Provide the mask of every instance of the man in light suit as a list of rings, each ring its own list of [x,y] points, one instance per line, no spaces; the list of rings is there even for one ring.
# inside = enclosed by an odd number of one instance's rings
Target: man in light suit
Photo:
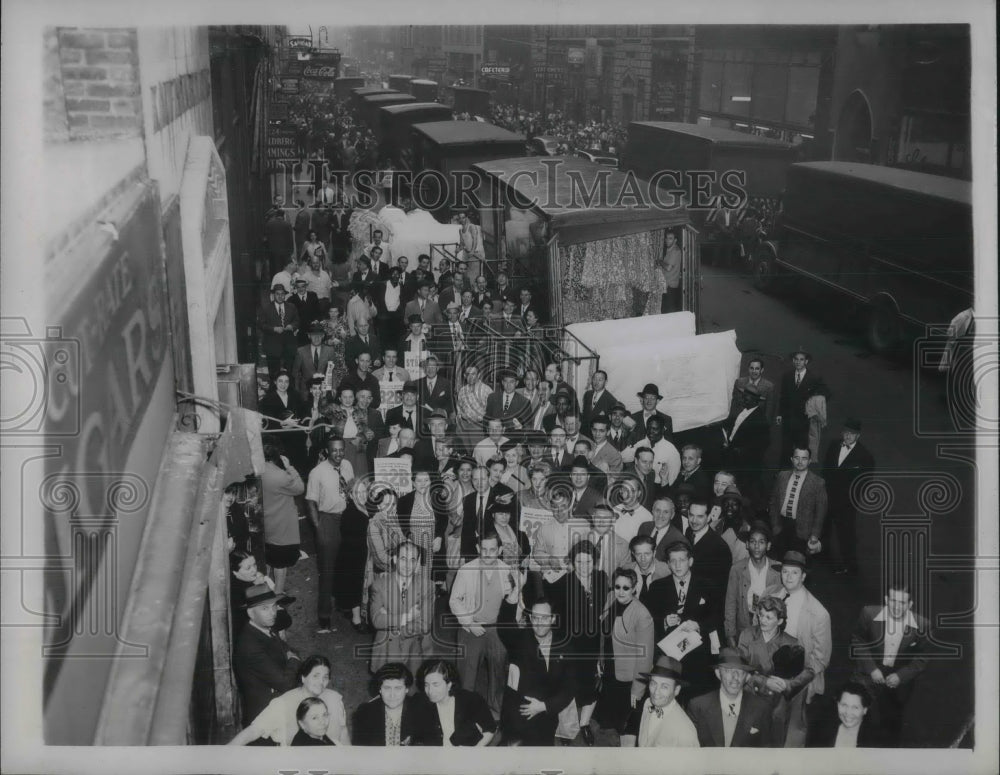
[[[309,401],[310,383],[315,374],[321,374],[325,375],[328,363],[334,359],[335,353],[333,348],[323,344],[324,331],[320,323],[313,323],[308,332],[309,344],[298,349],[296,354],[292,372],[294,386],[304,400]]]
[[[912,613],[913,603],[908,585],[898,579],[890,578],[883,606],[867,606],[863,608],[851,639],[851,653],[857,663],[859,677],[872,693],[876,702],[877,720],[889,745],[900,745],[906,705],[910,701],[916,680],[926,667],[927,659],[929,623],[925,617]]]
[[[739,650],[732,648],[722,648],[714,672],[720,683],[719,691],[706,693],[691,700],[687,709],[689,717],[695,725],[701,747],[770,747],[773,743],[771,726],[772,710],[770,701],[744,690],[745,681],[754,668],[744,662]]]
[[[754,356],[748,363],[748,376],[739,378],[735,381],[731,399],[730,413],[737,412],[743,407],[741,395],[747,386],[753,386],[760,397],[760,404],[767,419],[768,425],[774,424],[776,405],[775,388],[774,383],[763,376],[764,366],[762,359]]]
[[[751,526],[747,541],[748,557],[734,564],[730,570],[725,599],[724,627],[726,640],[730,646],[735,647],[741,632],[754,624],[756,604],[767,589],[780,584],[780,563],[768,557],[771,533],[769,526],[765,522],[757,521]]]
[[[822,548],[821,537],[828,506],[825,482],[820,476],[809,471],[810,452],[807,446],[796,446],[791,457],[792,469],[779,472],[770,499],[769,511],[774,539],[778,554],[792,548],[816,555]]]
[[[835,574],[858,573],[857,559],[856,532],[857,511],[852,500],[851,489],[858,478],[875,471],[875,460],[870,451],[859,441],[861,434],[861,420],[849,418],[844,422],[841,440],[831,442],[824,459],[823,469],[830,509],[826,532],[833,540],[829,541],[831,554],[835,559]]]
[[[602,370],[596,370],[591,379],[591,388],[584,392],[581,415],[582,424],[582,432],[587,435],[591,435],[590,426],[594,417],[609,414],[613,406],[618,402],[614,395],[606,389],[607,373]]]
[[[784,747],[804,747],[807,729],[806,716],[806,706],[825,691],[825,670],[829,664],[832,651],[832,633],[829,612],[804,586],[809,564],[806,554],[798,551],[787,551],[783,556],[781,572],[781,583],[765,591],[765,595],[784,599],[787,613],[785,632],[798,640],[805,653],[806,665],[814,671],[814,678],[804,691],[799,692],[789,703],[789,724]]]

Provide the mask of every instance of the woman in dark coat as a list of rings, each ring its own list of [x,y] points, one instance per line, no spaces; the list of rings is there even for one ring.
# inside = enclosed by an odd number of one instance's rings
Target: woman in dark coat
[[[336,561],[337,572],[334,578],[334,598],[344,610],[345,617],[349,615],[356,630],[363,631],[364,627],[361,616],[364,593],[365,570],[368,551],[368,524],[370,517],[368,502],[368,483],[366,479],[357,479],[353,485],[347,506],[341,520],[341,543]]]
[[[471,746],[480,747],[488,745],[496,732],[497,725],[485,700],[477,693],[459,688],[459,675],[454,663],[446,660],[432,659],[423,664],[418,673],[417,682],[422,700],[419,716],[420,729],[417,735],[417,744],[428,746],[443,746],[444,736],[443,718],[449,722],[454,731],[449,737],[450,746]]]
[[[287,371],[281,369],[275,378],[274,383],[259,404],[259,412],[266,417],[264,430],[275,430],[300,424],[308,423],[309,409],[296,392],[290,389],[291,380]],[[304,476],[308,474],[305,431],[287,431],[267,435],[269,440],[279,445],[298,472]]]
[[[601,652],[602,628],[601,619],[607,603],[609,585],[606,573],[597,569],[597,549],[589,540],[579,540],[571,547],[568,555],[572,570],[550,585],[546,584],[546,596],[551,599],[561,622],[560,633],[569,639],[570,650],[580,658],[576,662],[576,702],[579,708],[581,733],[587,746],[594,746],[594,736],[589,724],[599,693],[597,674]]]

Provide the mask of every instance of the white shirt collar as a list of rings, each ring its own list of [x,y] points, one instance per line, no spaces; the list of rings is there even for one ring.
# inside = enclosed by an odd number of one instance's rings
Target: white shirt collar
[[[918,624],[913,614],[912,610],[907,612],[904,622],[905,626],[910,627],[915,629],[918,628]],[[892,618],[889,615],[887,607],[883,606],[880,612],[874,617],[873,621],[888,621]]]

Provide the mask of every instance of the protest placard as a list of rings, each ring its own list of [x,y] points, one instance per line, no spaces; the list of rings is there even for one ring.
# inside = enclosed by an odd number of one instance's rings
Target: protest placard
[[[529,544],[533,547],[535,534],[542,525],[548,523],[554,519],[552,512],[546,509],[522,507],[519,526],[521,530],[525,532],[529,540]]]
[[[380,409],[383,420],[388,410],[401,404],[401,392],[405,383],[401,381],[387,381],[379,382],[379,386],[381,397]]]
[[[392,486],[397,494],[401,496],[412,490],[411,466],[413,462],[408,458],[374,458],[374,473],[373,478],[375,483],[387,484]]]
[[[409,374],[411,380],[415,381],[420,379],[424,376],[421,364],[423,360],[427,358],[428,352],[422,350],[419,354],[408,351],[404,353],[404,367]]]

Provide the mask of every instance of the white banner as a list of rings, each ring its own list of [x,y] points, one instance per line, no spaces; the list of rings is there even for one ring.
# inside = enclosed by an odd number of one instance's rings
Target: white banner
[[[678,432],[724,420],[728,415],[732,387],[739,374],[741,355],[736,346],[736,331],[730,331],[694,336],[672,336],[670,332],[677,333],[687,325],[684,321],[689,312],[640,318],[573,325],[567,328],[600,353],[600,367],[609,374],[608,389],[632,412],[640,409],[638,394],[648,382],[655,384],[664,398],[657,407],[672,418],[674,431]],[[674,321],[664,336],[662,327],[669,317]],[[578,385],[581,395],[585,385]]]
[[[374,482],[391,485],[399,497],[412,490],[411,459],[405,458],[374,458]]]

